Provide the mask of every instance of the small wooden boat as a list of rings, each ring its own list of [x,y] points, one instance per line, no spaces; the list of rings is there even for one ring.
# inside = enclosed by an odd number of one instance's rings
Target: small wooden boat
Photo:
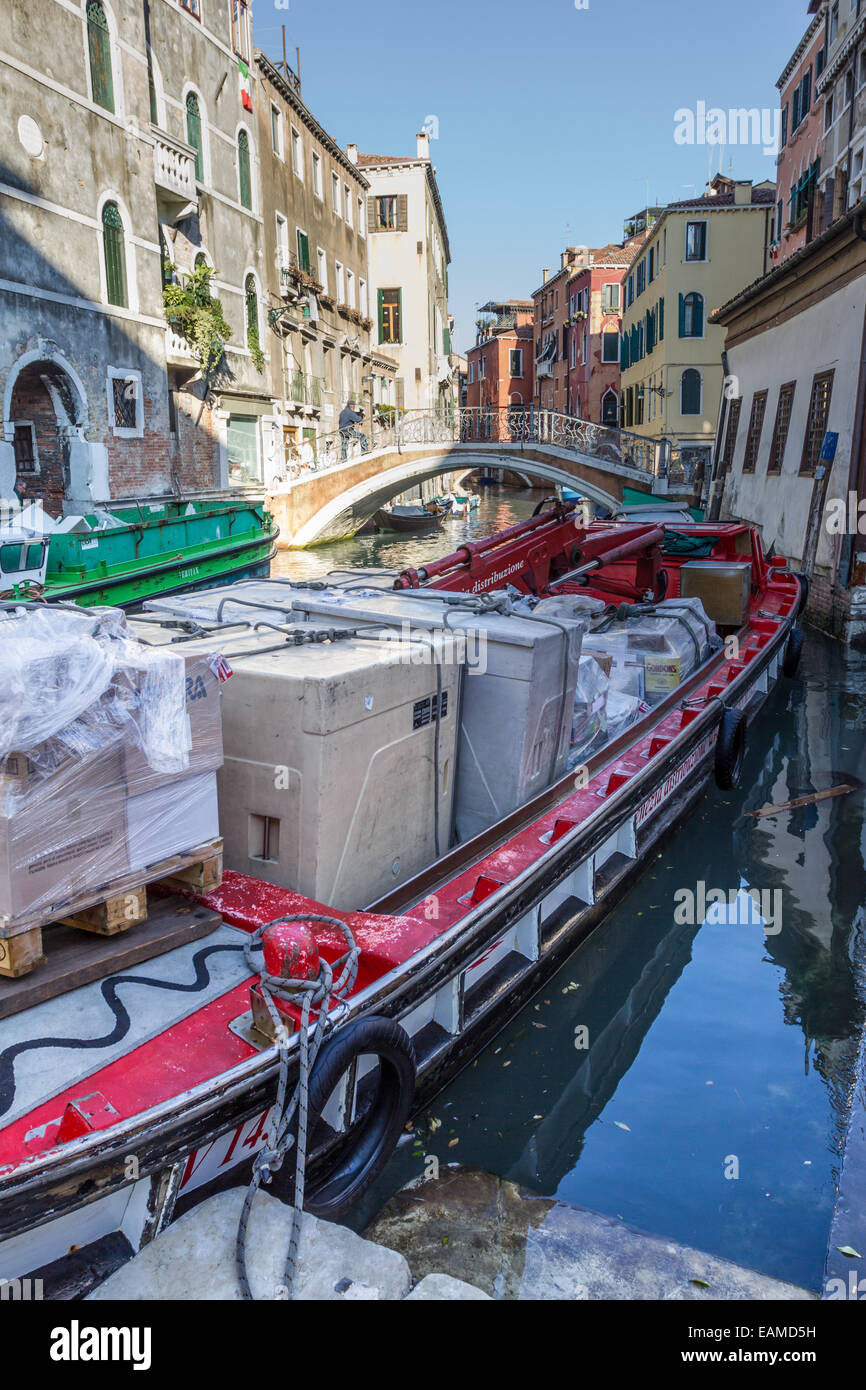
[[[304,917],[317,954],[332,963],[345,954],[344,927],[350,927],[359,951],[358,977],[332,1019],[314,1077],[306,1208],[336,1220],[358,1200],[384,1166],[406,1122],[496,1034],[595,929],[662,849],[665,837],[714,783],[730,790],[742,774],[748,726],[778,683],[796,673],[804,640],[796,622],[806,602],[806,584],[780,556],[767,561],[757,529],[736,523],[663,525],[628,522],[583,524],[571,509],[558,504],[526,522],[399,576],[370,570],[346,581],[366,595],[372,586],[425,606],[504,590],[526,597],[576,595],[620,608],[679,598],[688,556],[700,553],[700,566],[745,579],[743,620],[718,630],[725,643],[712,645],[683,680],[570,771],[468,840],[443,843],[436,858],[376,900],[338,911],[265,880],[266,849],[260,876],[228,871],[217,891],[190,892],[191,904],[223,919],[218,934],[168,952],[131,972],[76,986],[61,998],[9,1015],[0,988],[0,1278],[23,1277],[78,1248],[91,1266],[108,1250],[137,1250],[168,1222],[222,1186],[247,1180],[253,1158],[268,1142],[282,1053],[261,1006],[261,980],[244,957],[250,936],[290,914]],[[414,727],[431,737],[446,718],[459,718],[459,699],[446,707],[441,696],[417,705]],[[298,1008],[280,1005],[290,1084],[299,1076]],[[296,585],[269,601],[269,627],[297,621]],[[237,602],[250,605],[251,589],[233,587]],[[238,628],[237,607],[225,619]]]
[[[415,532],[435,529],[440,525],[445,515],[444,509],[434,504],[406,504],[380,508],[376,513],[374,519],[378,527],[384,531],[407,532]]]

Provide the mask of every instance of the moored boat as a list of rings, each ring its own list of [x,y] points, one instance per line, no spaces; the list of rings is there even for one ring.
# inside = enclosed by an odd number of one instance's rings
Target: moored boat
[[[151,614],[166,640],[218,641],[229,659],[256,635],[237,636],[245,613],[277,649],[308,638],[324,651],[379,614],[404,611],[429,635],[422,609],[468,610],[467,622],[532,622],[537,599],[555,599],[596,616],[598,656],[623,646],[632,619],[680,623],[687,653],[695,632],[682,598],[685,565],[698,565],[698,580],[720,590],[733,573],[744,599],[739,621],[715,621],[715,631],[669,684],[645,693],[630,724],[580,749],[579,762],[529,784],[532,795],[468,834],[444,836],[438,852],[405,877],[395,856],[394,887],[337,908],[271,880],[278,826],[267,826],[255,873],[229,869],[220,888],[196,901],[224,918],[219,938],[161,956],[142,968],[144,1004],[129,980],[87,985],[89,1002],[105,1011],[101,1029],[75,1024],[85,1002],[79,989],[0,1024],[0,1277],[16,1277],[121,1231],[132,1250],[225,1180],[239,1181],[268,1140],[281,1051],[261,1001],[261,978],[243,951],[256,933],[286,916],[306,918],[319,956],[332,963],[346,954],[342,923],[357,943],[359,975],[338,1011],[318,1065],[332,1087],[312,1089],[322,1108],[310,1155],[307,1208],[337,1218],[357,1200],[386,1161],[406,1119],[468,1061],[607,915],[675,825],[713,781],[730,788],[741,774],[748,724],[780,678],[795,674],[803,638],[796,625],[805,597],[802,583],[779,558],[766,562],[757,531],[744,525],[579,524],[570,508],[558,506],[497,536],[466,544],[437,562],[397,575],[359,572],[305,592],[304,584],[239,585],[201,597],[206,607]],[[427,740],[424,764],[434,773],[447,720],[460,718],[461,697],[446,706],[440,692],[414,703],[414,734]],[[296,1004],[282,1002],[290,1079],[297,1077],[299,1042]],[[275,930],[270,967],[291,966]],[[545,692],[545,710],[563,713],[556,683]],[[543,609],[551,635],[568,620]],[[42,1052],[53,1060],[50,1072],[27,1061]],[[372,1052],[381,1060],[367,1071],[355,1063]],[[579,624],[584,643],[593,631],[584,617]],[[544,747],[559,749],[560,725]],[[514,649],[528,646],[524,628]]]
[[[223,495],[214,498],[146,501],[103,509],[77,518],[67,518],[58,526],[32,509],[0,532],[0,597],[43,597],[48,601],[72,601],[84,606],[134,607],[151,596],[268,574],[276,549],[278,530],[261,500]]]
[[[375,514],[374,519],[378,527],[383,531],[412,532],[436,529],[444,519],[445,511],[440,505],[431,503],[426,505],[422,504],[400,504],[380,508]]]

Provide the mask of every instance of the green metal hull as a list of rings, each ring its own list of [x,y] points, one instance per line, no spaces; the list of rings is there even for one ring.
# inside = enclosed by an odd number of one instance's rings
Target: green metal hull
[[[223,499],[156,502],[110,509],[123,525],[80,535],[53,535],[50,540],[44,595],[48,601],[73,601],[84,606],[134,607],[151,597],[179,590],[212,586],[238,577],[268,575],[278,533],[262,502]],[[97,517],[87,517],[95,526]]]

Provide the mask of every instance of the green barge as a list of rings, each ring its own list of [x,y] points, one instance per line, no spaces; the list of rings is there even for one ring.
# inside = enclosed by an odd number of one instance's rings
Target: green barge
[[[0,598],[42,598],[48,601],[73,601],[84,606],[106,605],[131,608],[156,595],[217,585],[240,578],[268,577],[279,531],[261,499],[224,497],[155,500],[107,508],[61,524],[61,529],[36,528],[30,511],[0,530]]]

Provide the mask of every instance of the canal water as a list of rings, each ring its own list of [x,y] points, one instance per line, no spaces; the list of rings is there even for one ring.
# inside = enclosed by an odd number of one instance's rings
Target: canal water
[[[423,1172],[427,1154],[507,1177],[538,1193],[588,1208],[811,1289],[820,1289],[862,1016],[851,955],[864,930],[864,784],[866,780],[866,656],[848,653],[810,628],[800,676],[779,686],[751,729],[744,775],[738,792],[708,791],[613,914],[469,1068],[433,1103],[419,1132],[399,1149],[359,1219],[359,1225],[405,1183]],[[471,521],[452,521],[434,538],[375,537],[281,559],[281,573],[312,575],[336,566],[366,564],[401,568],[446,552],[468,534],[488,534],[530,514],[540,495],[494,488]],[[701,887],[730,895],[747,886],[768,892],[763,924],[749,904],[700,912]],[[757,820],[749,812],[843,784],[855,788],[845,795]],[[686,914],[688,890],[695,897],[697,921],[677,921]]]

